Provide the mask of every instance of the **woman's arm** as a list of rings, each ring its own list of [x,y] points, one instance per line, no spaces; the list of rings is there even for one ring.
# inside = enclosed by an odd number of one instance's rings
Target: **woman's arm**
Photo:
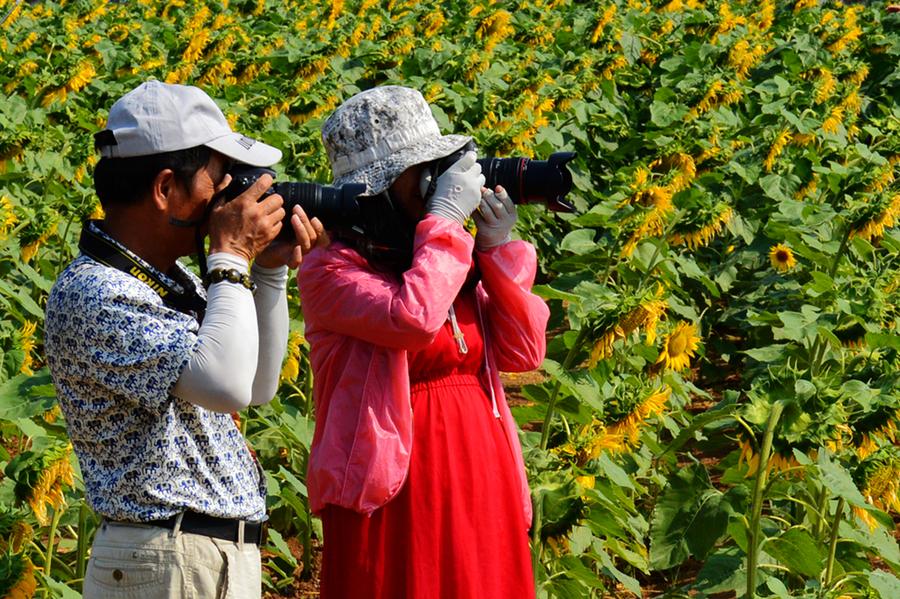
[[[549,316],[549,309],[543,300],[531,292],[536,272],[536,254],[533,245],[523,241],[511,241],[475,254],[482,277],[483,299],[486,308],[484,322],[489,332],[497,366],[501,371],[516,372],[532,370],[540,366],[546,353],[546,326]]]
[[[445,321],[449,308],[463,284],[471,262],[473,239],[459,223],[437,216],[428,216],[417,225],[412,266],[398,279],[374,270],[353,250],[342,246],[312,252],[302,264],[298,277],[305,320],[316,326],[385,347],[413,349],[428,345]]]

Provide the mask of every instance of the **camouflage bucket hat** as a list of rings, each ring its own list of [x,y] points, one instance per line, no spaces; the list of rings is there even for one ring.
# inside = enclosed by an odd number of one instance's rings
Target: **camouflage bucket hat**
[[[463,147],[472,138],[458,135],[442,135],[427,103],[421,93],[413,89],[399,86],[383,86],[364,91],[351,97],[335,110],[322,126],[322,137],[332,167],[335,186],[351,183],[364,183],[367,187],[367,194],[373,195],[383,192],[409,167],[442,158]]]

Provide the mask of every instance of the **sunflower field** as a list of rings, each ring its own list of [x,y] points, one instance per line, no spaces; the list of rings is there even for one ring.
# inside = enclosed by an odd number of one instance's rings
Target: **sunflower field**
[[[701,0],[460,0],[452,2],[341,0],[0,1],[0,448],[0,598],[78,597],[97,518],[84,501],[83,484],[42,354],[43,305],[55,278],[75,254],[82,221],[102,214],[92,188],[93,140],[114,100],[148,78],[200,86],[217,100],[233,127],[282,149],[281,180],[330,182],[318,126],[343,99],[377,84],[403,84],[423,91],[444,131],[473,135],[485,155],[544,158],[557,151],[573,151],[574,213],[555,213],[538,206],[520,206],[517,234],[539,248],[538,292],[552,308],[547,359],[539,373],[505,377],[519,422],[535,507],[532,546],[539,597],[710,597],[899,598],[900,594],[900,170],[900,15],[884,2]],[[267,597],[315,597],[321,523],[309,513],[304,475],[315,415],[296,286],[291,296],[292,331],[279,394],[270,404],[243,412],[240,424],[267,472],[271,528],[262,556]]]

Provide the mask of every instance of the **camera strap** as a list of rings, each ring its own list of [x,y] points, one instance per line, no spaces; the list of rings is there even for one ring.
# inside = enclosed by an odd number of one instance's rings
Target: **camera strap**
[[[370,196],[359,202],[360,213],[356,222],[349,226],[340,226],[333,228],[336,237],[354,248],[372,264],[400,274],[411,266],[414,240],[415,223],[411,223],[396,206],[388,190],[374,196]]]
[[[207,277],[207,264],[204,241],[204,236],[199,226],[208,221],[212,211],[217,202],[223,198],[223,192],[220,192],[208,203],[201,217],[193,220],[183,220],[172,217],[169,218],[169,224],[176,227],[185,228],[194,228],[195,238],[195,242],[197,253],[196,255],[200,272],[201,279],[205,281]]]
[[[198,293],[195,285],[189,278],[178,273],[174,286],[164,278],[153,268],[142,262],[121,246],[99,232],[98,221],[88,221],[83,228],[79,241],[79,248],[82,253],[102,264],[126,273],[147,284],[153,291],[157,293],[166,305],[175,310],[195,317],[201,322],[206,308],[206,300]]]

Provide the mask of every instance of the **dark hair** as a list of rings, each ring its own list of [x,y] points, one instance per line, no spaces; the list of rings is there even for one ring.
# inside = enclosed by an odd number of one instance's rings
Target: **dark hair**
[[[94,187],[101,204],[105,208],[115,205],[126,205],[136,203],[148,193],[155,178],[162,170],[171,169],[174,173],[177,182],[185,187],[189,188],[197,172],[209,163],[212,156],[212,150],[204,145],[181,150],[144,156],[121,158],[101,158],[94,169]]]

